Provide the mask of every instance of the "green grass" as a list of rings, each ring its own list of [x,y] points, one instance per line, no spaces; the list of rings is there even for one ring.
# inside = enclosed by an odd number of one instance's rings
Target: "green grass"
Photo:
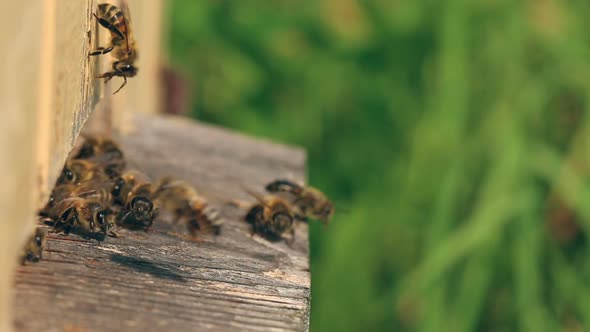
[[[444,1],[294,0],[208,1],[175,0],[170,3],[170,34],[168,38],[173,66],[192,79],[192,117],[279,141],[304,146],[309,154],[309,183],[325,190],[341,208],[329,228],[311,224],[312,302],[311,331],[590,331],[590,260],[586,238],[590,228],[590,163],[588,146],[590,131],[586,109],[590,95],[590,4],[582,0],[524,2],[508,0]]]

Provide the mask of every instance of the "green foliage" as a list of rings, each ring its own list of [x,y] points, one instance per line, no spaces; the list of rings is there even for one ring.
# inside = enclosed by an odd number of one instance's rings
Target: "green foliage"
[[[193,117],[307,148],[309,155],[309,181],[335,199],[339,211],[329,228],[311,224],[312,300],[312,331],[404,330],[413,331],[573,331],[590,330],[590,262],[586,237],[590,227],[588,138],[590,133],[585,109],[590,92],[589,4],[584,1],[554,1],[525,2],[509,0],[444,1],[328,0],[172,1],[169,35],[172,64],[192,78]]]

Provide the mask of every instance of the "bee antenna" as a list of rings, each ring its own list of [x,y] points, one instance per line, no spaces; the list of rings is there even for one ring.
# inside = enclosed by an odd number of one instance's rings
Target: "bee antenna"
[[[130,215],[131,211],[129,210],[121,219],[122,222]]]

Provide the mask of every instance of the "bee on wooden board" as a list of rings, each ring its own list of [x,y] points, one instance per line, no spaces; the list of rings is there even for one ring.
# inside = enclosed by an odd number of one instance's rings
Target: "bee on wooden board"
[[[94,235],[102,233],[105,236],[118,237],[114,231],[115,223],[115,215],[110,209],[108,205],[96,200],[79,197],[72,197],[56,202],[48,212],[48,216],[54,221],[54,229],[58,232],[63,231],[66,235],[73,231],[84,236]]]
[[[135,63],[138,54],[135,40],[132,33],[130,15],[128,7],[125,1],[121,1],[121,8],[114,5],[105,3],[99,4],[97,12],[93,14],[101,26],[109,30],[111,39],[110,45],[106,47],[100,47],[96,50],[90,53],[89,56],[95,56],[110,53],[115,60],[112,64],[112,70],[101,75],[96,78],[105,78],[105,84],[115,76],[122,77],[125,82],[113,93],[115,94],[121,90],[127,83],[127,77],[132,77],[136,76],[138,69]]]
[[[49,198],[48,202],[45,207],[41,210],[40,214],[46,216],[49,211],[59,202],[70,198],[77,197],[97,201],[105,205],[109,205],[113,204],[114,200],[112,192],[114,189],[114,183],[110,181],[100,180],[92,180],[76,184],[69,183],[58,185],[53,189]]]
[[[311,218],[320,220],[324,224],[328,224],[333,216],[335,209],[334,204],[318,189],[311,187],[304,186],[288,180],[280,179],[267,184],[265,188],[268,193],[287,193],[293,197],[292,205],[300,212],[301,216],[297,215],[298,219],[306,220],[306,218]]]
[[[256,195],[258,202],[251,206],[246,214],[245,219],[252,227],[252,232],[274,241],[282,239],[286,239],[288,244],[294,243],[295,237],[295,230],[294,226],[295,218],[290,203],[279,197],[274,196],[260,197]],[[284,234],[290,234],[290,238],[285,238]]]
[[[219,218],[218,210],[209,205],[206,199],[197,193],[194,187],[182,181],[173,179],[172,177],[164,177],[156,185],[155,196],[160,208],[170,212],[173,216],[175,222],[184,221],[191,236],[195,238],[199,232],[211,233],[219,236],[221,229],[221,221]]]
[[[109,177],[114,178],[121,175],[126,165],[123,152],[119,145],[114,140],[107,138],[92,136],[83,136],[84,142],[72,159],[83,159],[88,160],[102,166]]]
[[[123,227],[131,229],[143,229],[148,232],[159,212],[158,208],[154,206],[153,200],[154,192],[153,186],[146,176],[138,172],[128,171],[115,180],[115,185],[112,192],[116,203],[121,204],[123,208],[120,213],[118,222]]]
[[[26,261],[33,262],[37,262],[42,259],[43,250],[45,246],[46,242],[46,232],[41,228],[37,227],[34,232],[27,240],[22,250],[20,257],[21,264],[25,264]]]

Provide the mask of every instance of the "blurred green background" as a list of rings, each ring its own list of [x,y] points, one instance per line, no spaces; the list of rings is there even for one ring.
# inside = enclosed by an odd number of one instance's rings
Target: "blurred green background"
[[[590,255],[586,237],[590,229],[590,131],[586,109],[590,92],[590,3],[585,0],[475,0],[471,1],[383,0],[260,0],[238,1],[216,0],[176,0],[169,2],[169,46],[172,66],[191,79],[192,117],[286,143],[304,146],[309,154],[309,181],[333,198],[340,210],[328,228],[311,224],[312,306],[311,331],[590,331]]]

